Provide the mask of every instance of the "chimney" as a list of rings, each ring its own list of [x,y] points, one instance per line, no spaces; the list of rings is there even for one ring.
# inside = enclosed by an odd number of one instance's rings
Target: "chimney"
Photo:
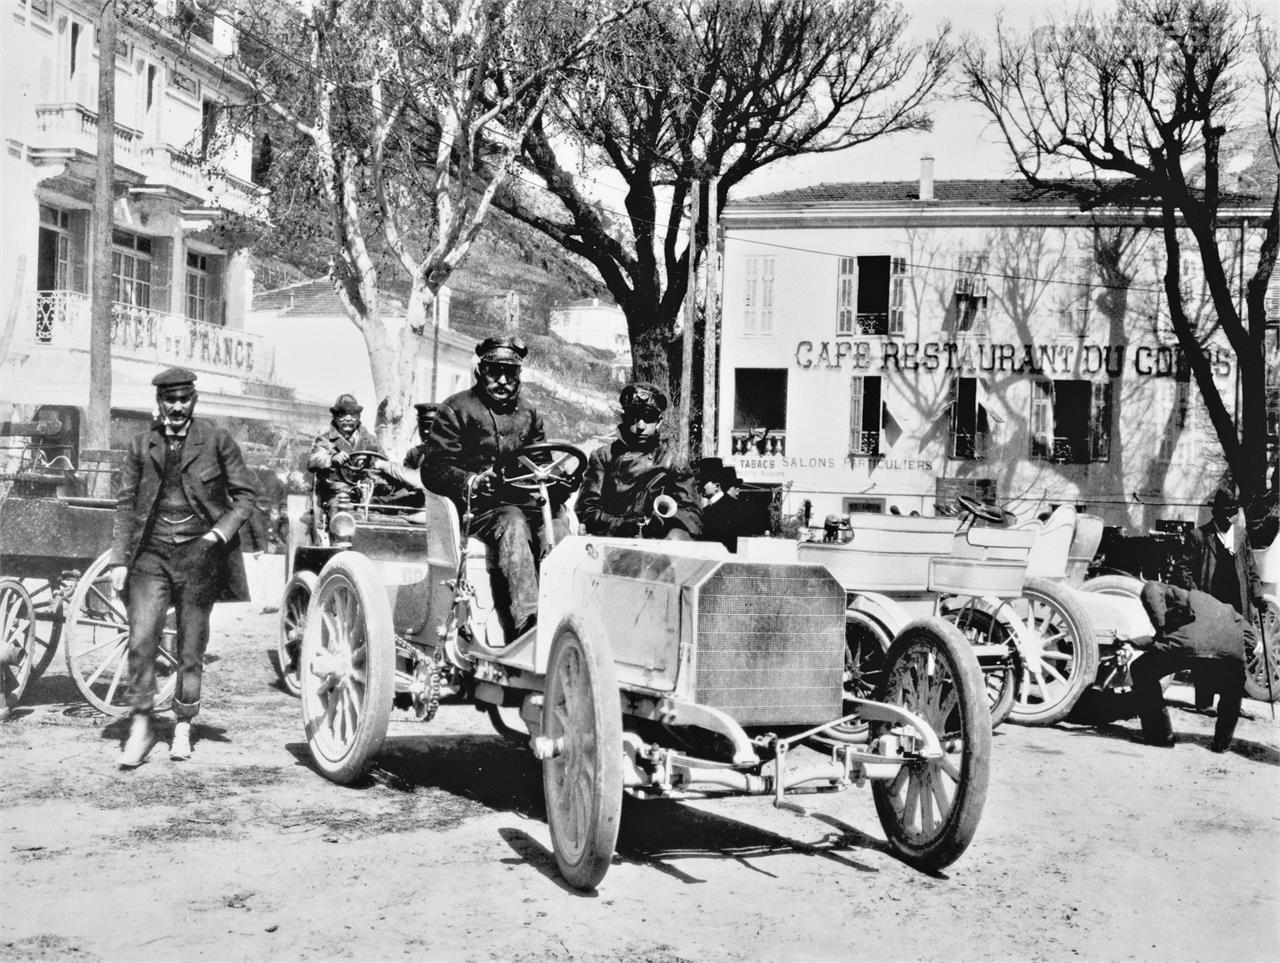
[[[934,158],[930,155],[922,155],[920,165],[920,176],[919,197],[920,201],[934,201]]]

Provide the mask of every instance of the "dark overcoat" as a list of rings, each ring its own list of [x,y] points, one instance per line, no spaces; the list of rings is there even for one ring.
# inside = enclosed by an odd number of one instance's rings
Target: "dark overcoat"
[[[624,439],[619,438],[591,452],[576,503],[576,512],[587,533],[599,536],[635,536],[639,525],[646,521],[644,501],[648,483],[659,469],[668,473],[664,492],[674,498],[677,504],[675,519],[691,536],[698,537],[702,531],[702,512],[697,502],[694,477],[688,467],[678,463],[673,450],[664,439],[651,452],[633,449]]]
[[[1207,591],[1214,581],[1218,557],[1215,545],[1219,540],[1214,522],[1211,521],[1192,530],[1187,537],[1171,578],[1172,584],[1185,589]],[[1250,542],[1245,525],[1236,523],[1233,534],[1234,563],[1239,589],[1239,598],[1219,600],[1229,603],[1240,613],[1250,613],[1253,598],[1261,596],[1261,583],[1250,549]]]
[[[224,559],[220,572],[219,601],[247,601],[250,595],[237,532],[253,510],[255,494],[254,477],[243,461],[242,453],[228,431],[193,417],[183,446],[181,481],[188,502],[205,524],[222,535]],[[144,538],[150,528],[161,491],[166,447],[163,427],[158,423],[132,437],[122,468],[122,483],[117,499],[110,564],[132,566]]]
[[[446,399],[437,411],[425,444],[424,462],[421,469],[423,482],[429,490],[451,498],[462,510],[467,480],[473,475],[496,467],[504,456],[524,446],[546,441],[542,419],[536,409],[521,396],[509,410],[494,409],[479,386],[469,388]],[[506,504],[533,505],[534,494],[517,490],[508,490],[500,492],[499,501]]]

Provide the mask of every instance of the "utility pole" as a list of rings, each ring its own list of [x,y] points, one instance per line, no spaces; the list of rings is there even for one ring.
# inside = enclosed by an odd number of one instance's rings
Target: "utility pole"
[[[714,457],[717,453],[717,434],[718,340],[720,316],[719,281],[719,256],[718,205],[717,201],[718,177],[712,177],[706,185],[707,223],[707,246],[704,254],[705,271],[703,362],[702,427],[702,457]]]
[[[697,226],[700,213],[703,185],[703,181],[695,181],[692,191],[688,232],[688,277],[684,308],[684,320],[683,325],[678,444],[678,457],[681,463],[687,464],[691,457],[691,437],[694,343],[698,310],[697,305],[697,293],[698,243]]]
[[[85,421],[86,434],[81,447],[100,449],[110,448],[110,423],[112,387],[111,342],[113,283],[111,248],[113,227],[115,131],[115,72],[117,25],[115,0],[103,0],[99,25],[98,105],[96,173],[93,204],[93,236],[92,241],[93,277],[89,347],[89,395]]]

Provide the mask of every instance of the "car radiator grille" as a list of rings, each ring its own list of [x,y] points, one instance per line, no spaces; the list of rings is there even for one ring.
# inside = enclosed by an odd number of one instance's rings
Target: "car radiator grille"
[[[731,562],[721,566],[696,592],[695,701],[725,711],[741,725],[756,726],[824,723],[841,715],[844,648],[844,592],[825,567]]]

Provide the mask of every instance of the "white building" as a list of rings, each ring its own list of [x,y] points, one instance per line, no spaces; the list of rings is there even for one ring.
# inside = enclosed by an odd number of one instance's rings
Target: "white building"
[[[798,513],[808,501],[813,517],[848,511],[917,511],[928,516],[960,490],[996,498],[1025,518],[1055,503],[1076,503],[1114,523],[1149,528],[1160,518],[1194,519],[1224,467],[1195,386],[1181,363],[1161,290],[1165,256],[1155,209],[1107,209],[1084,215],[1064,193],[1037,193],[1021,181],[934,181],[930,160],[919,182],[827,184],[735,202],[726,209],[718,449],[748,482],[791,487],[785,509]],[[1263,202],[1238,197],[1224,207],[1221,224],[1248,266],[1256,255]],[[1236,356],[1220,344],[1212,348],[1214,377],[1229,405],[1234,395]],[[1200,290],[1191,246],[1183,271],[1190,294]]]
[[[630,345],[626,319],[622,310],[615,304],[596,298],[587,298],[554,308],[550,315],[550,330],[564,340],[569,342],[592,347],[618,355],[630,354]]]
[[[276,342],[244,329],[249,295],[247,246],[265,214],[265,195],[252,181],[253,135],[228,123],[228,108],[249,98],[248,83],[227,65],[236,37],[230,23],[185,3],[164,5],[122,16],[117,49],[113,234],[114,311],[112,333],[113,441],[118,447],[155,407],[150,378],[162,367],[182,363],[198,372],[202,413],[233,422],[313,422],[315,407],[298,404],[276,374]],[[0,418],[26,419],[38,404],[87,405],[94,185],[97,180],[97,4],[84,0],[19,0],[4,23],[0,83],[5,150],[0,173],[5,229],[0,235],[0,318],[13,320],[8,352],[0,360]]]

